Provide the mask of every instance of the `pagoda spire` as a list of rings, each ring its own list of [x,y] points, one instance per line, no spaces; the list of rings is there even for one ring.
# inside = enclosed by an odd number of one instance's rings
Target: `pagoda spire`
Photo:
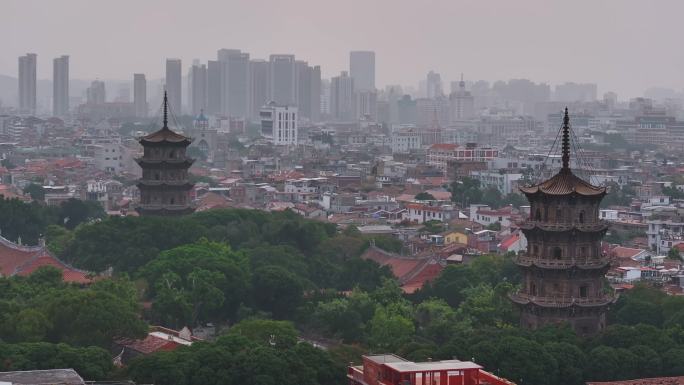
[[[562,171],[566,172],[570,172],[570,135],[569,116],[568,109],[566,106],[563,120],[562,133]]]
[[[164,93],[163,106],[163,128],[168,128],[168,101],[167,92],[165,89]]]

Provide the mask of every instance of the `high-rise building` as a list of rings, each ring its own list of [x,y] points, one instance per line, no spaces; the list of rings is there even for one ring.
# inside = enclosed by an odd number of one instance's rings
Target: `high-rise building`
[[[610,267],[610,258],[603,253],[600,242],[609,225],[598,217],[600,203],[606,193],[606,188],[595,186],[575,175],[570,168],[571,133],[568,112],[566,108],[561,130],[562,168],[555,176],[538,184],[520,188],[530,202],[530,216],[520,226],[528,242],[527,252],[515,258],[514,262],[520,267],[523,277],[521,289],[509,297],[521,308],[521,325],[525,328],[534,329],[566,322],[577,334],[585,335],[595,334],[605,329],[607,308],[617,299],[604,283],[605,275]]]
[[[206,111],[208,114],[215,115],[221,113],[221,62],[217,61],[208,61],[207,68],[207,106]]]
[[[269,71],[269,85],[270,99],[280,105],[295,105],[297,101],[297,87],[296,80],[295,55],[270,55],[269,62],[270,66]]]
[[[172,113],[178,115],[182,113],[182,69],[182,64],[180,59],[166,59],[166,76],[165,81],[169,104]]]
[[[236,117],[247,117],[250,113],[250,55],[235,49],[222,49],[217,52],[218,60],[221,64],[221,112],[227,116]]]
[[[26,55],[18,58],[18,78],[19,112],[26,114],[35,114],[36,110],[36,85],[37,55],[32,53],[27,53]]]
[[[363,90],[361,91],[357,91],[355,95],[355,110],[357,115],[366,119],[374,121],[378,118],[377,101],[377,92],[374,90]]]
[[[310,67],[307,62],[301,61],[296,61],[297,91],[297,99],[298,113],[300,117],[315,121],[319,121],[320,111],[321,75],[319,66]]]
[[[96,105],[103,105],[106,101],[106,92],[105,83],[99,80],[95,80],[91,82],[91,86],[86,90],[87,104]]]
[[[375,53],[372,51],[352,51],[350,54],[350,75],[354,80],[354,86],[357,91],[368,91],[375,90]]]
[[[462,74],[461,79],[458,84],[458,88],[451,93],[449,97],[450,101],[450,112],[451,116],[450,121],[453,122],[472,118],[474,115],[474,99],[472,95],[466,88]]]
[[[296,145],[298,141],[298,126],[297,107],[289,106],[282,106],[278,105],[274,102],[270,102],[260,110],[262,135],[273,142],[276,145]]]
[[[427,75],[426,82],[426,88],[427,98],[432,99],[443,96],[443,90],[441,78],[440,74],[435,72],[431,70]]]
[[[251,99],[250,103],[251,107],[251,111],[250,118],[254,121],[258,121],[259,119],[261,108],[265,106],[269,101],[269,62],[262,60],[250,60],[250,93]]]
[[[353,80],[346,71],[342,71],[340,75],[331,79],[330,94],[330,107],[332,120],[345,121],[355,120],[357,117],[354,110],[354,82]]]
[[[580,84],[571,82],[567,82],[563,84],[556,85],[554,95],[554,100],[564,102],[591,102],[597,100],[597,85],[593,83]]]
[[[147,89],[146,78],[144,74],[138,73],[134,75],[134,102],[135,116],[145,118],[148,114],[147,93]]]
[[[197,116],[206,109],[207,99],[207,67],[203,64],[196,64],[191,67],[190,74],[190,110],[193,116]]]
[[[69,113],[69,56],[64,55],[53,60],[53,116],[63,116]]]

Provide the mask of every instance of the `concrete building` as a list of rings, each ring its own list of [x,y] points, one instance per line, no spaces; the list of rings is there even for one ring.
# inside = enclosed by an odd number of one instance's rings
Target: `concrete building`
[[[207,103],[207,67],[203,64],[197,64],[192,66],[189,73],[190,97],[190,110],[193,115],[197,116],[206,109]]]
[[[462,76],[458,84],[458,88],[449,95],[450,105],[450,110],[451,122],[470,119],[474,117],[474,97],[470,92],[466,90],[465,83]]]
[[[375,91],[375,52],[371,51],[350,51],[350,75],[354,80],[356,91]]]
[[[220,62],[221,74],[221,113],[226,116],[247,118],[250,114],[250,90],[251,86],[250,81],[250,55],[239,50],[235,49],[222,49],[218,51],[218,61]]]
[[[165,87],[168,94],[169,106],[173,114],[178,115],[182,115],[182,64],[180,59],[166,59],[166,68]]]
[[[313,121],[318,121],[320,116],[321,75],[320,66],[309,66],[307,62],[301,61],[296,61],[297,91],[297,104],[300,118],[304,118]]]
[[[35,114],[36,110],[36,83],[37,55],[32,53],[27,53],[26,55],[18,58],[18,80],[19,112],[23,114]]]
[[[340,75],[331,79],[330,96],[330,109],[332,120],[345,121],[355,120],[357,117],[354,110],[354,82],[353,80],[346,71],[342,71]]]
[[[250,104],[251,108],[250,119],[253,121],[258,121],[259,119],[261,108],[268,103],[270,97],[269,88],[269,73],[270,63],[264,60],[250,60],[250,95],[251,99]]]
[[[571,102],[591,102],[597,100],[597,85],[593,83],[580,84],[571,82],[567,82],[563,84],[556,85],[554,95],[554,101]]]
[[[215,115],[221,113],[221,63],[218,61],[208,61],[207,68],[207,102],[206,111],[208,114]]]
[[[480,181],[480,185],[482,189],[486,189],[492,187],[496,188],[502,195],[506,195],[515,191],[518,185],[518,181],[522,178],[522,174],[518,173],[505,173],[503,174],[497,171],[471,171],[471,177]]]
[[[69,111],[69,56],[64,55],[53,60],[53,116],[65,116]]]
[[[355,107],[356,115],[359,117],[374,121],[378,118],[377,97],[377,92],[373,90],[357,90],[355,97]]]
[[[91,82],[91,86],[86,90],[86,94],[87,104],[94,105],[103,105],[106,101],[106,90],[105,83],[99,80],[95,80]]]
[[[287,105],[291,106],[296,105],[297,94],[295,55],[270,55],[269,62],[269,90],[270,100],[275,102],[279,105]]]
[[[426,82],[426,97],[430,99],[440,97],[444,95],[442,82],[440,74],[435,72],[431,70],[427,75]]]
[[[289,106],[283,106],[279,105],[274,102],[271,102],[262,108],[260,113],[261,121],[262,135],[271,141],[275,145],[296,145],[298,142],[298,121],[297,115],[298,111],[297,107]]]
[[[144,118],[148,115],[147,92],[147,87],[145,74],[139,73],[134,74],[134,85],[133,87],[135,116]]]

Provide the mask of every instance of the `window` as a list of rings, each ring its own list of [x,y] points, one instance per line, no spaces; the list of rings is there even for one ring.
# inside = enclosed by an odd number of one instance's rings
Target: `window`
[[[537,221],[540,221],[541,219],[541,211],[538,207],[537,210],[536,210],[534,219]]]
[[[559,208],[557,208],[556,211],[556,221],[561,221],[562,219],[562,210]]]
[[[580,298],[585,298],[587,297],[587,293],[588,289],[587,285],[581,285],[579,289],[579,294]]]
[[[554,247],[552,251],[553,258],[557,259],[561,259],[562,257],[562,249],[559,247]]]
[[[537,294],[537,288],[535,283],[531,283],[530,288],[530,294],[534,296],[538,295]]]
[[[579,214],[579,222],[580,224],[584,223],[584,218],[585,214],[584,211],[580,211]],[[603,214],[605,218],[605,211]]]

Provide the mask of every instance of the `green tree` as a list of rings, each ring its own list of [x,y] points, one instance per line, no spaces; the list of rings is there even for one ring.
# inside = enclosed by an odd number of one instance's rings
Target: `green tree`
[[[410,319],[397,314],[392,314],[385,308],[379,307],[372,318],[369,323],[369,343],[373,348],[388,351],[394,351],[404,344],[408,343],[411,339],[415,331],[414,325]]]
[[[419,200],[428,201],[432,200],[436,200],[434,196],[431,194],[427,192],[421,192],[417,194],[416,194],[414,198],[414,199]]]
[[[455,181],[451,184],[450,189],[452,193],[452,201],[460,204],[463,208],[471,204],[481,203],[482,199],[482,192],[480,189],[480,184],[479,180],[467,177],[463,177],[460,181]]]
[[[32,183],[28,185],[23,189],[24,194],[29,194],[32,200],[41,202],[44,201],[45,195],[45,191],[43,187],[41,185]]]
[[[68,229],[72,230],[80,224],[95,219],[100,219],[105,217],[105,213],[103,207],[97,202],[85,201],[72,198],[60,204],[60,211],[59,215],[60,221]]]
[[[258,268],[254,271],[252,281],[252,295],[255,303],[260,309],[271,312],[275,318],[279,319],[292,317],[297,307],[302,303],[303,297],[303,288],[300,278],[279,266],[270,265]]]
[[[681,261],[683,260],[679,251],[677,248],[678,247],[671,247],[667,254],[667,258],[672,260]]]
[[[264,346],[270,345],[281,349],[292,348],[297,342],[298,334],[292,323],[288,321],[280,321],[257,319],[252,319],[248,320],[244,320],[230,328],[229,334],[243,336],[255,342]]]
[[[583,375],[584,368],[586,365],[586,357],[584,353],[578,346],[565,342],[549,342],[544,345],[544,349],[554,358],[558,365],[558,376],[554,383],[560,383],[568,385],[579,385],[584,384]]]

